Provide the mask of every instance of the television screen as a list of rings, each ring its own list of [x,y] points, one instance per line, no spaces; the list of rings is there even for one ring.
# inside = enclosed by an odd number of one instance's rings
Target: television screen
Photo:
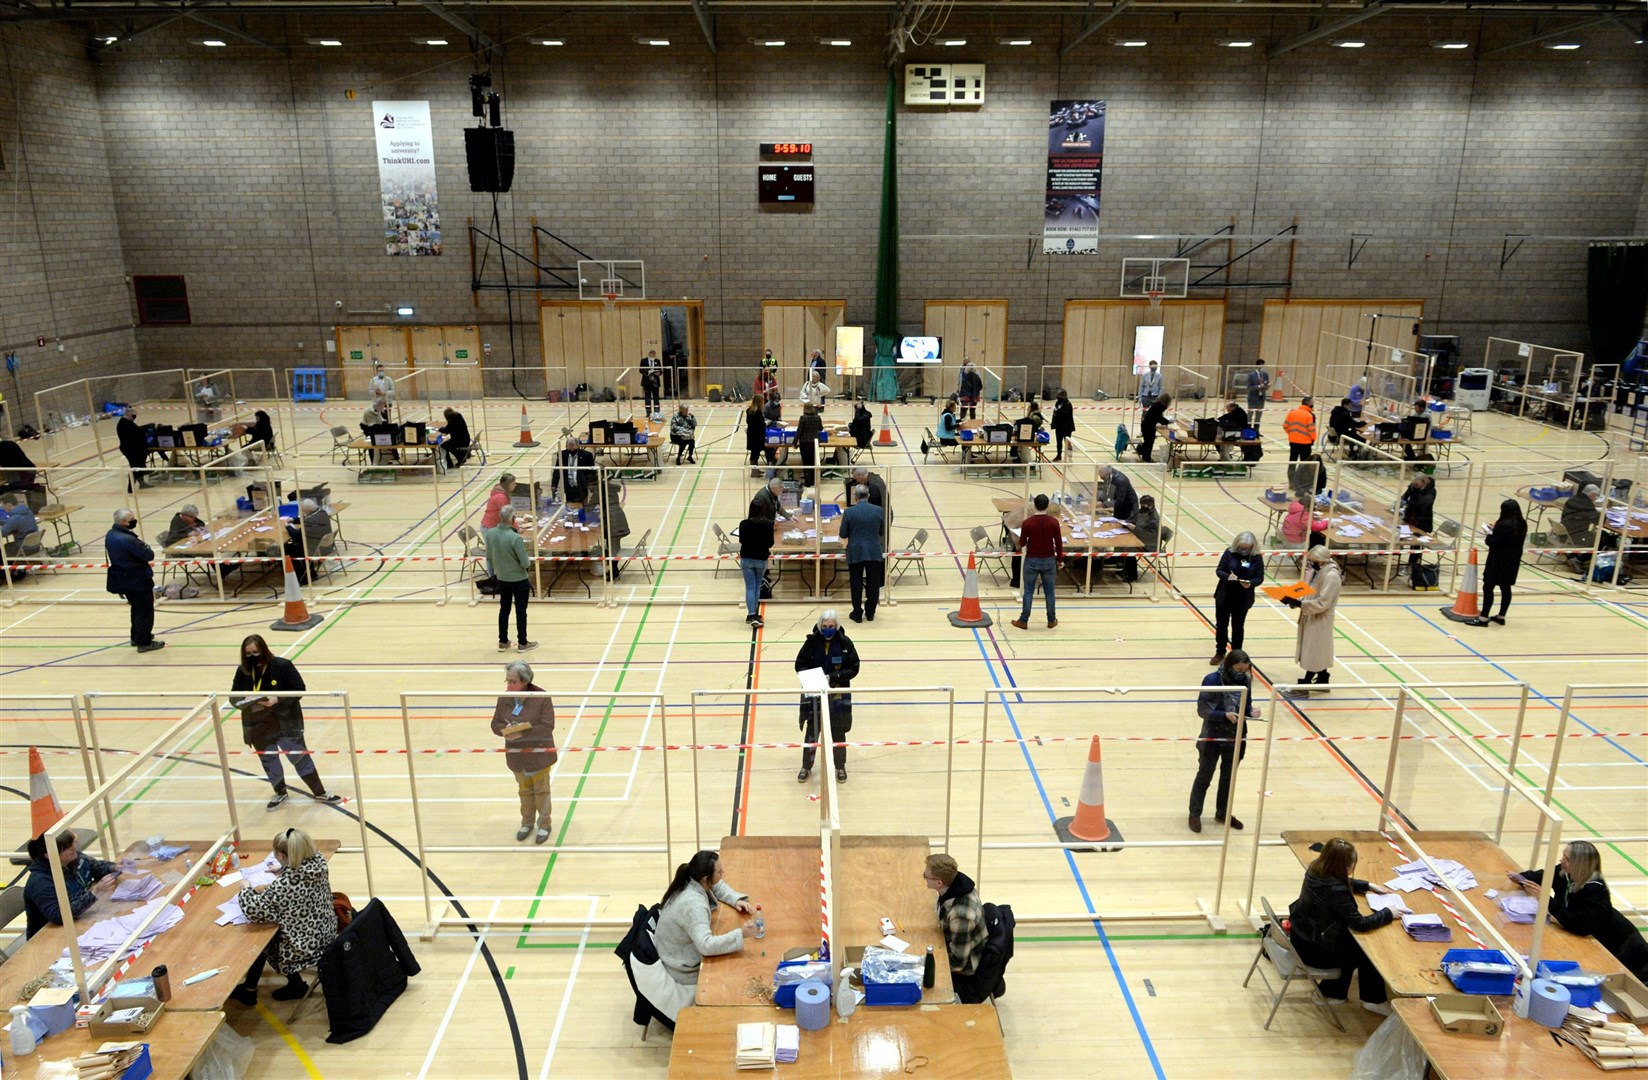
[[[901,339],[898,354],[898,361],[902,363],[923,364],[940,363],[942,358],[941,338],[932,336],[906,336]]]

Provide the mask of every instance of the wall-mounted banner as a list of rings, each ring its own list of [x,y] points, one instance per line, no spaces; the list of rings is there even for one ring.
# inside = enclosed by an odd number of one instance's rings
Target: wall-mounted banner
[[[373,109],[385,245],[387,255],[440,255],[442,248],[434,158],[434,143],[428,101],[374,101]]]
[[[1044,216],[1044,254],[1097,254],[1106,102],[1102,101],[1052,101],[1048,127],[1048,158]]]

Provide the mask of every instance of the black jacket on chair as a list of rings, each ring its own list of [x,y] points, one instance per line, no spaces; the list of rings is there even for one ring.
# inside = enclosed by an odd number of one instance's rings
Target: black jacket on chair
[[[1016,919],[1010,906],[987,903],[982,905],[987,932],[986,941],[980,951],[979,964],[972,975],[959,975],[952,973],[952,980],[957,994],[963,1004],[979,1004],[991,998],[1005,995],[1004,971],[1014,954],[1014,935]]]
[[[654,1006],[637,985],[631,966],[635,962],[649,965],[658,963],[659,959],[652,937],[660,911],[660,905],[655,904],[650,908],[638,905],[631,927],[613,951],[621,960],[635,997],[632,1019],[644,1029],[650,1020],[655,1020],[674,1032],[676,1023]]]
[[[1306,872],[1299,898],[1290,905],[1291,937],[1296,941],[1304,941],[1324,951],[1340,954],[1350,945],[1350,931],[1366,932],[1389,924],[1395,918],[1388,908],[1364,916],[1355,903],[1354,894],[1367,892],[1369,882],[1352,878],[1349,886],[1335,879]]]
[[[380,900],[372,899],[326,949],[319,963],[319,975],[327,1005],[330,1030],[327,1042],[344,1043],[368,1034],[395,999],[405,990],[407,979],[422,970],[413,956],[399,927]]]

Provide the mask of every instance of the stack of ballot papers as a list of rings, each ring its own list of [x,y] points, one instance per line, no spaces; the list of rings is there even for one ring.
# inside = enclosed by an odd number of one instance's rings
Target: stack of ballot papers
[[[158,909],[159,913],[132,945],[134,950],[153,937],[173,927],[183,916],[182,908],[166,904],[163,898],[155,898],[127,915],[100,921],[79,935],[78,941],[83,963],[90,965],[100,964],[113,955],[119,947],[150,914]]]
[[[249,923],[249,919],[245,916],[241,908],[238,892],[227,901],[218,905],[221,915],[214,921],[218,925],[244,925]]]
[[[164,887],[161,881],[148,873],[144,872],[134,876],[124,878],[119,882],[111,895],[110,900],[117,902],[147,901],[162,891]]]
[[[1441,916],[1434,914],[1408,914],[1400,917],[1403,927],[1415,941],[1446,942],[1452,940],[1451,930],[1444,924]]]
[[[1399,895],[1375,894],[1369,893],[1366,898],[1370,908],[1375,911],[1382,910],[1391,910],[1395,915],[1412,914],[1411,909]]]
[[[738,1070],[765,1069],[775,1069],[776,1036],[775,1025],[769,1022],[738,1023],[736,1035],[736,1046],[735,1065]]]
[[[1535,920],[1539,902],[1537,898],[1523,894],[1505,893],[1498,898],[1498,906],[1509,922],[1515,923],[1532,924]]]
[[[1416,860],[1393,868],[1400,877],[1386,883],[1387,887],[1402,891],[1411,891],[1415,887],[1409,879],[1418,878],[1420,886],[1427,888],[1441,887],[1443,881],[1422,861]],[[1476,888],[1478,883],[1472,872],[1455,860],[1435,859],[1434,863],[1452,887],[1461,892]]]
[[[792,1024],[778,1024],[776,1028],[775,1061],[779,1063],[793,1063],[797,1060],[799,1047],[799,1026]]]

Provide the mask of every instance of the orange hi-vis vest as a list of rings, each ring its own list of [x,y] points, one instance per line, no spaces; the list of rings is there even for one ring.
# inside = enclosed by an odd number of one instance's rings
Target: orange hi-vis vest
[[[1314,414],[1311,408],[1302,404],[1289,412],[1282,426],[1290,444],[1301,444],[1310,445],[1315,443],[1317,434]]]

